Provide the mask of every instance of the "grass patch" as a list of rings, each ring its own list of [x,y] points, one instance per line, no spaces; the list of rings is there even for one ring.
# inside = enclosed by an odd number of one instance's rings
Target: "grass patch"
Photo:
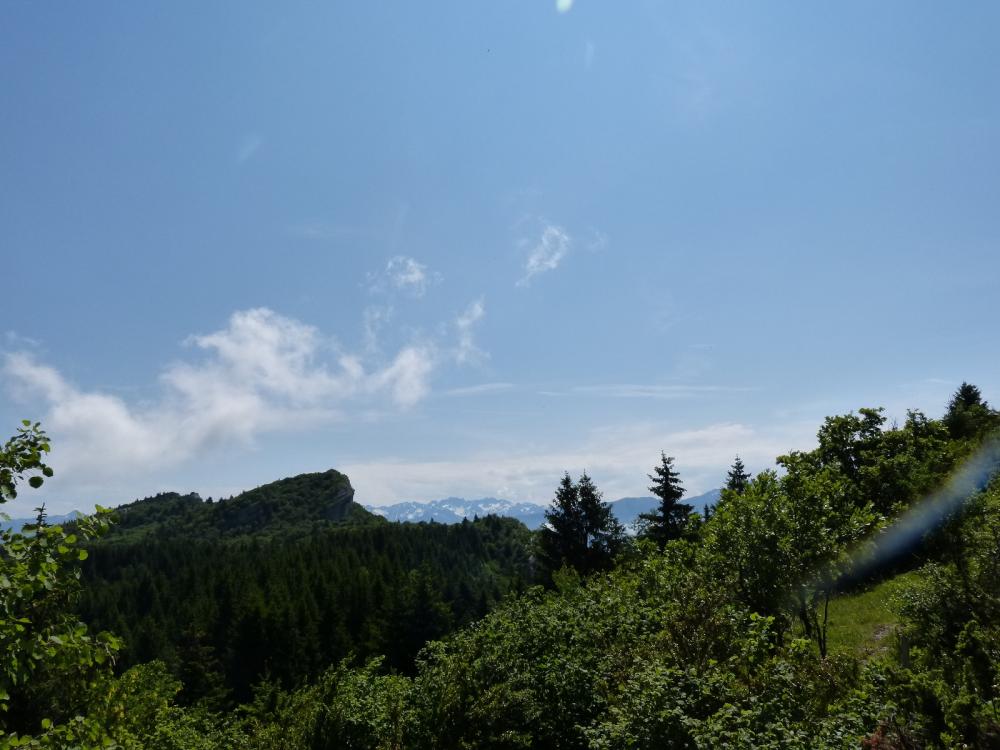
[[[899,622],[894,603],[895,595],[919,576],[916,571],[903,574],[859,592],[836,597],[829,602],[828,644],[830,653],[850,654],[862,657],[870,657],[884,653],[893,647],[895,641],[892,636],[898,627]]]

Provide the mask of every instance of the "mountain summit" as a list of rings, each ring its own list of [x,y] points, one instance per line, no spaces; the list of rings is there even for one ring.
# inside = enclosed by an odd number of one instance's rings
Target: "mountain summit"
[[[236,536],[262,532],[269,533],[318,524],[373,521],[377,518],[353,501],[354,491],[347,476],[334,470],[324,472],[303,474],[269,483],[230,498],[216,501],[204,500],[197,493],[181,494],[170,492],[139,500],[116,509],[118,521],[112,533],[132,536],[137,534],[152,533]]]

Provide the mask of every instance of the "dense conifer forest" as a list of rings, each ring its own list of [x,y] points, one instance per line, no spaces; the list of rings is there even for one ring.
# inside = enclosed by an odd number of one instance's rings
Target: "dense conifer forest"
[[[818,428],[816,448],[777,456],[777,468],[751,476],[736,458],[718,504],[702,517],[683,505],[683,471],[666,452],[651,459],[650,490],[663,501],[635,541],[623,535],[590,476],[556,478],[547,527],[535,534],[510,519],[485,518],[453,526],[389,524],[354,506],[347,478],[336,472],[295,477],[211,504],[196,496],[161,495],[60,527],[44,523],[3,535],[0,551],[0,746],[164,748],[943,748],[1000,746],[1000,417],[974,385],[962,384],[939,420],[911,410],[903,424],[891,424],[875,407],[829,418]],[[48,439],[38,424],[27,423],[0,449],[0,485],[5,501],[51,477]]]
[[[114,531],[89,549],[90,555],[84,566],[81,616],[93,629],[113,631],[125,640],[122,666],[162,659],[185,686],[181,699],[187,703],[207,699],[221,707],[249,701],[253,686],[266,677],[287,688],[304,683],[326,667],[343,659],[385,655],[387,667],[411,674],[417,652],[426,643],[484,615],[509,591],[523,589],[531,577],[528,530],[516,520],[491,517],[454,525],[385,523],[372,516],[370,523],[288,525],[280,531],[221,540],[213,534],[190,536],[164,531],[151,537],[127,532],[122,541]],[[154,497],[141,504],[158,505],[162,500]]]

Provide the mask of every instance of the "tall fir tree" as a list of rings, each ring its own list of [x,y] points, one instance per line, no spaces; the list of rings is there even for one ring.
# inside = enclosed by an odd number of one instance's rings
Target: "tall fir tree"
[[[679,477],[679,473],[673,468],[673,457],[668,457],[661,451],[661,465],[654,467],[654,474],[648,475],[653,484],[648,488],[659,500],[658,506],[653,512],[640,514],[640,537],[651,539],[662,549],[667,542],[682,537],[687,527],[692,506],[679,502],[685,491]]]
[[[711,519],[725,500],[732,494],[741,495],[746,491],[752,475],[745,470],[745,466],[741,458],[737,455],[727,474],[726,482],[723,488],[718,501],[705,507],[705,521]]]
[[[741,495],[745,492],[752,474],[746,472],[744,463],[738,454],[727,474],[727,479],[725,489],[729,490]]]
[[[583,474],[578,483],[574,483],[567,472],[562,479],[552,504],[546,512],[546,524],[540,532],[540,558],[548,578],[565,564],[583,574],[608,569],[613,566],[614,558],[625,546],[627,539],[624,528],[613,515],[609,504],[603,502],[601,493],[587,474]]]
[[[627,540],[624,528],[614,515],[610,505],[604,502],[602,495],[588,475],[584,472],[577,485],[578,498],[584,524],[586,547],[584,573],[610,569],[613,565],[614,559],[623,549]]]
[[[578,489],[567,472],[561,481],[552,504],[545,512],[546,524],[542,527],[539,538],[541,563],[549,576],[565,564],[580,571],[584,567],[586,547],[586,529],[580,502]]]

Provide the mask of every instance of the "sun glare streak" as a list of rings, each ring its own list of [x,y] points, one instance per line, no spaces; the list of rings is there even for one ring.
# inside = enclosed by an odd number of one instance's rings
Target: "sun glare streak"
[[[842,588],[865,578],[883,567],[891,564],[919,545],[925,534],[941,526],[951,514],[960,508],[975,494],[985,488],[1000,469],[1000,433],[987,439],[983,444],[944,485],[904,513],[896,522],[862,545],[853,553],[849,570],[840,577],[834,588]]]

